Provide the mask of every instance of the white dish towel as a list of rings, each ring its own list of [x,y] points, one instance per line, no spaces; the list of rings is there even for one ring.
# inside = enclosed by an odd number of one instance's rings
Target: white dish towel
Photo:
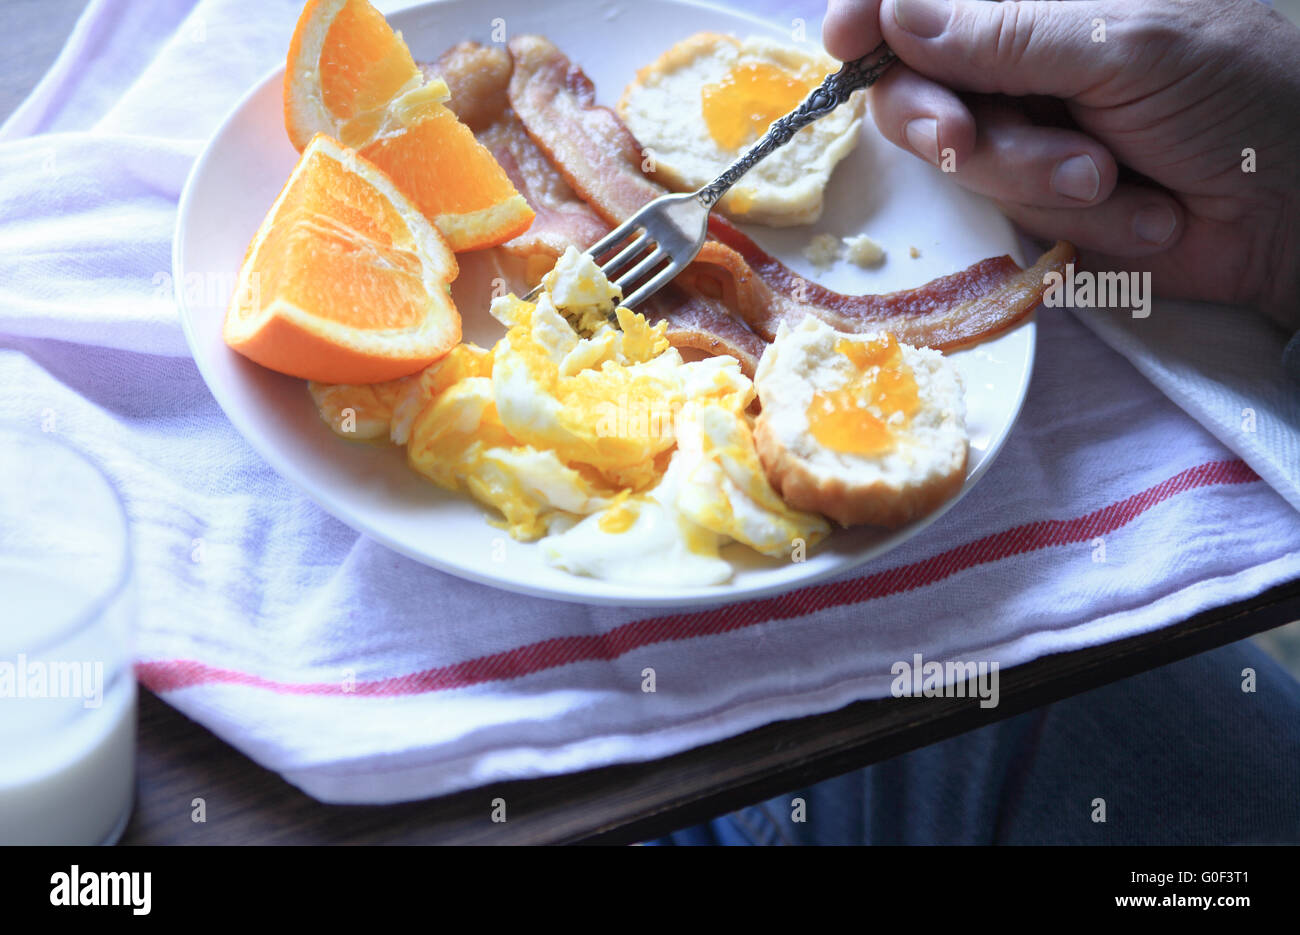
[[[122,490],[131,517],[139,591],[138,673],[164,699],[312,795],[334,802],[386,802],[428,796],[496,781],[659,757],[760,725],[889,694],[896,661],[996,661],[1002,667],[1155,629],[1300,576],[1300,527],[1294,503],[1295,450],[1270,440],[1294,414],[1273,397],[1255,399],[1256,431],[1248,440],[1207,419],[1209,432],[1065,311],[1042,312],[1037,371],[1022,418],[999,460],[969,497],[907,546],[848,576],[776,598],[687,614],[593,607],[521,597],[453,578],[391,553],[323,513],[268,468],[229,426],[190,361],[166,281],[176,202],[192,159],[238,96],[281,59],[301,2],[93,0],[51,74],[0,131],[0,402],[4,421],[58,432],[101,464]],[[815,30],[821,4],[766,6],[774,19],[804,15]],[[1191,379],[1177,403],[1205,420],[1191,400],[1212,390]],[[1154,367],[1110,335],[1146,374]]]
[[[1289,335],[1263,316],[1232,308],[1201,303],[1156,300],[1147,318],[1135,318],[1123,310],[1080,310],[1076,313],[1089,327],[1169,397],[1244,460],[1296,508],[1300,511],[1300,373],[1286,373],[1282,359]]]

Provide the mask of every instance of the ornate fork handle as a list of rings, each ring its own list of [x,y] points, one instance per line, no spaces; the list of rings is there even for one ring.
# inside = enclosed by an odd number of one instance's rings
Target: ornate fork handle
[[[882,43],[864,57],[845,63],[836,73],[828,76],[795,110],[773,122],[764,136],[711,183],[697,192],[696,197],[706,208],[710,208],[752,167],[772,152],[785,144],[803,127],[829,113],[850,97],[851,93],[873,85],[896,59],[896,55]]]

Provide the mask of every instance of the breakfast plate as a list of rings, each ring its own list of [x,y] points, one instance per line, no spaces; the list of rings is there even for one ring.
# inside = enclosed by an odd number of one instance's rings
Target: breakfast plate
[[[173,250],[174,279],[184,330],[200,372],[234,426],[274,468],[341,521],[394,550],[445,572],[507,590],[569,601],[640,606],[699,606],[781,593],[858,566],[905,542],[955,504],[987,471],[1015,423],[1032,371],[1036,328],[1032,317],[994,339],[951,355],[965,382],[970,449],[965,484],[941,509],[893,533],[863,528],[840,529],[797,562],[767,559],[737,544],[722,550],[737,571],[729,583],[705,587],[632,586],[577,576],[546,564],[536,544],[517,542],[489,523],[484,509],[466,497],[442,490],[409,469],[400,448],[340,440],[320,419],[303,382],[262,368],[229,349],[221,336],[229,289],[196,288],[195,283],[233,283],[249,242],[299,157],[284,131],[281,69],[256,85],[225,119],[196,163],[182,195]],[[838,166],[826,194],[826,211],[816,224],[782,229],[744,226],[745,233],[799,274],[842,293],[881,293],[914,287],[1004,253],[1024,265],[1012,228],[990,203],[885,142],[867,120],[857,149]],[[640,66],[686,35],[705,30],[767,37],[817,50],[817,24],[774,24],[734,11],[683,0],[639,0],[634,4],[498,0],[489,19],[471,0],[452,0],[405,9],[388,17],[419,61],[431,61],[458,41],[500,42],[514,35],[539,32],[554,41],[593,80],[599,102],[612,105]],[[463,318],[464,338],[490,347],[504,330],[487,312],[493,275],[485,254],[461,254],[461,273],[451,291]],[[864,232],[886,247],[887,261],[874,270],[844,262],[820,272],[802,254],[811,237],[825,231],[844,238]],[[615,40],[632,36],[632,49]]]

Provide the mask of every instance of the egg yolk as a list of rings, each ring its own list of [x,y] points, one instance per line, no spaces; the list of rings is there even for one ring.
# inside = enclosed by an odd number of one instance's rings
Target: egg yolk
[[[630,498],[630,491],[625,490],[616,496],[612,505],[601,514],[596,526],[603,532],[609,534],[620,534],[626,532],[636,524],[645,498]],[[687,551],[692,554],[716,558],[718,554],[718,536],[707,528],[688,520],[678,519],[678,527]]]
[[[842,388],[817,392],[808,407],[807,416],[812,435],[823,445],[834,450],[851,454],[874,455],[883,453],[896,445],[897,435],[919,408],[918,390],[912,370],[903,360],[901,349],[894,337],[887,334],[880,339],[869,341],[838,340],[835,350],[848,357],[858,372],[857,377]]]
[[[614,503],[600,518],[597,524],[599,529],[605,533],[614,534],[625,532],[634,525],[639,514],[639,510],[635,504],[627,502],[629,491],[625,490],[617,496]]]
[[[724,149],[735,150],[759,137],[775,120],[793,110],[807,95],[816,82],[766,63],[744,63],[736,66],[718,83],[704,86],[702,90],[702,110],[706,125],[715,142]]]

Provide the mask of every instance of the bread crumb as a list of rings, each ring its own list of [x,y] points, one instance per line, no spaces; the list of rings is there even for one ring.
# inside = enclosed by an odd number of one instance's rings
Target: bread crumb
[[[921,254],[920,250],[915,246],[910,246],[909,249],[909,256],[914,259],[919,258]]]
[[[843,247],[839,238],[832,234],[822,233],[813,237],[803,251],[803,255],[819,269],[826,269],[834,265],[842,254]]]
[[[882,246],[866,234],[861,234],[853,237],[845,238],[844,242],[849,260],[860,267],[866,268],[879,266],[884,262],[885,252]]]

